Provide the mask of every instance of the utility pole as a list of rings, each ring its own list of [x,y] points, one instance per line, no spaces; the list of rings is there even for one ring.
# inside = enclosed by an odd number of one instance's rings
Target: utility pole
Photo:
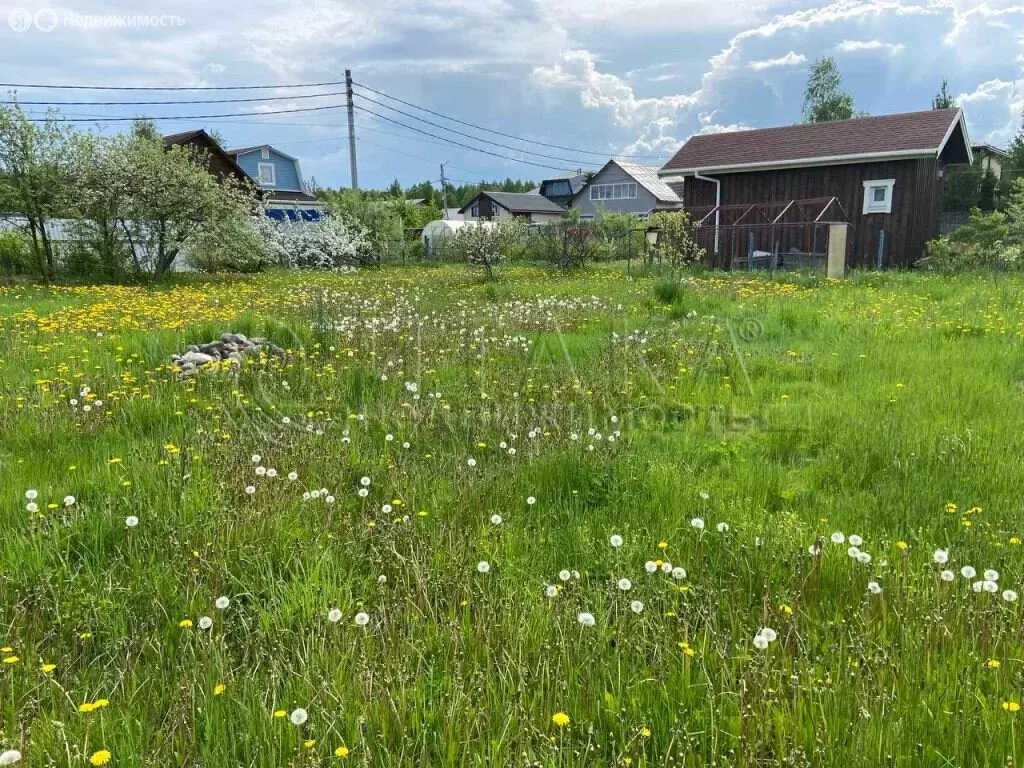
[[[440,178],[442,203],[442,218],[446,220],[448,217],[448,210],[446,194],[445,167],[445,163],[440,163],[440,170],[441,174]]]
[[[349,138],[351,185],[353,190],[359,190],[356,151],[356,139],[354,117],[353,85],[352,81],[351,70],[346,69],[345,74]]]

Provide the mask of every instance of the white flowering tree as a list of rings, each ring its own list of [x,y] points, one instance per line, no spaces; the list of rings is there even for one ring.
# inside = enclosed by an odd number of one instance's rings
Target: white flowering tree
[[[462,227],[446,241],[445,249],[449,258],[482,268],[488,279],[494,279],[494,267],[503,262],[505,257],[505,251],[521,237],[521,228],[513,222],[483,222]]]
[[[307,221],[276,223],[265,217],[259,217],[253,224],[254,230],[258,233],[271,262],[284,267],[306,269],[338,269],[376,263],[375,251],[366,232],[362,227],[339,216],[329,216],[313,223]]]

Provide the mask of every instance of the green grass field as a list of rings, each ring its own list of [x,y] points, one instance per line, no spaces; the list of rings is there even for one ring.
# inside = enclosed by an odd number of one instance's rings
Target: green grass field
[[[689,276],[673,305],[656,299],[657,280],[609,268],[569,277],[512,267],[493,285],[454,267],[340,274],[277,274],[152,288],[0,286],[0,751],[17,749],[26,766],[526,766],[1009,766],[1024,760],[1024,625],[1015,591],[1024,591],[1024,279],[867,274],[840,283],[804,276]],[[180,380],[169,355],[228,331],[268,337],[288,351]]]

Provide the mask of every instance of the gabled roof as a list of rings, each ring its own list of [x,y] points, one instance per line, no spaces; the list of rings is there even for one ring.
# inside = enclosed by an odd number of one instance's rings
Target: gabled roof
[[[682,201],[672,188],[658,176],[658,168],[612,159],[599,172],[592,177],[592,181],[597,179],[609,166],[615,165],[638,183],[642,187],[652,194],[659,203],[681,203]]]
[[[975,143],[971,145],[973,151],[979,153],[988,153],[1008,158],[1010,153],[1006,150],[987,143]]]
[[[485,196],[512,213],[566,213],[565,208],[538,194],[524,193],[514,193],[482,191],[459,211],[464,213],[480,198]]]
[[[203,129],[197,129],[163,136],[162,140],[165,147],[175,146],[196,145],[203,146],[217,156],[224,164],[228,172],[238,178],[247,182],[251,181],[250,177],[236,162],[234,156],[225,151],[216,140]]]
[[[761,129],[693,136],[659,172],[662,177],[698,172],[736,172],[856,162],[867,162],[943,155],[949,149],[951,162],[971,162],[971,151],[962,109],[953,108]]]
[[[580,173],[573,172],[544,179],[538,187],[531,191],[531,194],[539,194],[546,186],[553,182],[557,182],[568,181],[570,188],[570,194],[575,195],[585,186],[588,178],[592,175],[590,172]]]
[[[267,144],[239,148],[235,148],[226,150],[227,154],[236,157],[242,154],[246,154],[258,150],[266,149],[271,150],[285,158],[295,161],[299,159]]]

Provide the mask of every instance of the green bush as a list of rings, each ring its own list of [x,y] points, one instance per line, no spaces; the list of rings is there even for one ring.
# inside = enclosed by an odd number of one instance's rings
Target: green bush
[[[31,248],[27,236],[17,230],[2,230],[0,234],[0,274],[9,275],[24,275],[32,272]]]
[[[658,281],[654,286],[654,293],[657,299],[662,303],[670,305],[676,303],[682,292],[682,288],[680,280],[666,277]]]

